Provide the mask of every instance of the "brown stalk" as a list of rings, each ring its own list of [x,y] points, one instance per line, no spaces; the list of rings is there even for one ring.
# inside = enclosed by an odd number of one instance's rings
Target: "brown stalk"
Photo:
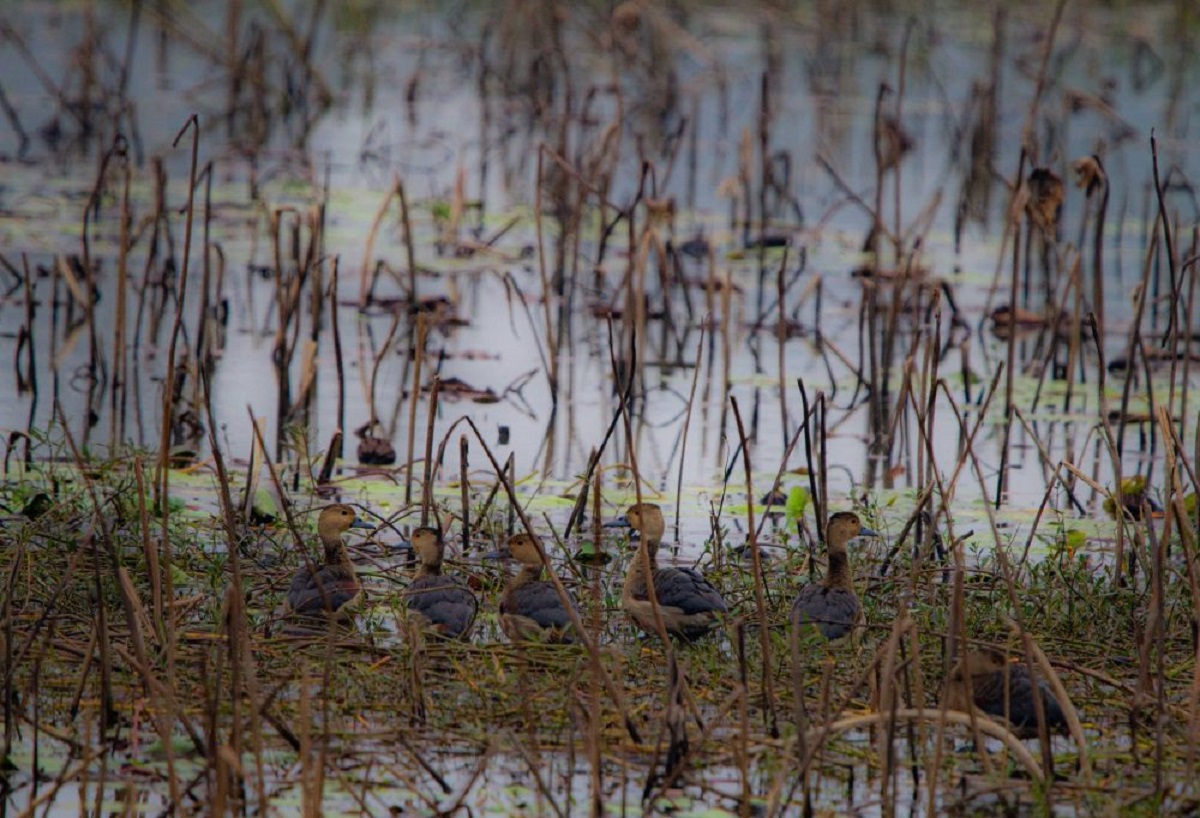
[[[100,556],[93,533],[88,535],[94,561],[95,590],[98,609],[97,630],[103,691],[102,720],[106,710],[111,707],[111,650],[115,649],[137,670],[150,697],[154,712],[152,720],[163,744],[170,744],[171,724],[177,721],[184,727],[198,752],[203,752],[204,746],[200,736],[186,715],[179,707],[175,697],[173,676],[168,676],[169,685],[164,684],[153,674],[141,627],[146,616],[128,575],[122,567],[112,535],[105,518],[99,494],[68,427],[63,423],[63,433],[93,505],[93,525],[99,525],[109,563],[120,591],[124,614],[134,652],[131,657],[120,645],[110,646],[106,613],[100,586]],[[172,749],[167,749],[167,760],[169,787],[173,797],[179,793]],[[56,409],[61,416],[62,409],[59,405]]]
[[[110,443],[115,446],[124,439],[124,409],[126,393],[126,311],[131,212],[130,207],[130,195],[131,173],[127,157],[122,156],[122,197],[119,232],[116,299],[113,334],[111,411],[110,424]]]
[[[1163,187],[1160,179],[1156,136],[1152,128],[1150,139],[1153,179],[1158,208],[1158,222],[1161,227],[1168,263],[1171,291],[1168,325],[1163,337],[1162,345],[1165,349],[1170,341],[1174,341],[1179,315],[1178,307],[1182,303],[1181,288],[1174,244],[1171,233],[1170,222],[1166,209]]]
[[[424,468],[424,476],[422,481],[421,506],[421,525],[426,527],[433,504],[433,475],[434,461],[432,456],[433,430],[437,414],[440,378],[435,374],[432,383],[427,411],[427,419],[425,439]],[[411,459],[409,467],[411,471]]]
[[[160,540],[163,555],[164,603],[167,612],[166,645],[167,677],[170,688],[175,689],[175,663],[176,641],[174,606],[175,600],[171,569],[172,557],[169,528],[169,466],[171,431],[174,424],[174,385],[176,377],[176,358],[178,337],[182,326],[184,305],[186,297],[194,214],[195,192],[198,164],[199,118],[194,113],[174,138],[173,147],[177,147],[188,127],[192,130],[192,142],[182,264],[180,269],[176,310],[168,347],[163,385],[162,422],[157,469],[155,507],[161,517]]]
[[[781,426],[785,444],[788,438],[789,418],[787,400],[787,383],[785,350],[788,331],[785,308],[785,300],[786,284],[785,277],[788,255],[786,246],[776,274],[776,297],[777,307],[775,340],[777,351],[778,389],[779,393]]]
[[[748,443],[736,398],[730,395],[731,407],[738,431],[746,480],[747,502],[747,526],[754,576],[754,590],[762,659],[761,672],[762,690],[766,706],[763,716],[768,730],[772,737],[778,737],[778,728],[771,654],[770,633],[768,626],[761,557],[754,520],[754,496]]]
[[[337,378],[337,429],[336,444],[330,447],[330,458],[333,462],[341,458],[343,453],[343,433],[345,429],[345,407],[346,403],[345,372],[339,318],[340,306],[338,301],[339,285],[339,267],[340,257],[335,256],[332,261],[332,267],[328,291],[330,320],[334,349],[334,355]]]
[[[197,178],[197,185],[202,178],[205,184],[203,227],[201,233],[201,276],[200,301],[197,314],[196,331],[197,336],[194,345],[194,357],[197,371],[209,370],[214,361],[211,346],[214,334],[211,330],[212,312],[211,304],[212,274],[212,253],[214,249],[210,243],[210,232],[212,217],[212,203],[213,165],[211,161],[204,166]],[[192,407],[199,407],[201,402],[201,379],[198,375],[193,378],[191,403]]]
[[[552,290],[547,272],[543,236],[543,212],[542,193],[544,185],[544,157],[549,151],[543,143],[538,149],[535,189],[535,231],[538,268],[541,284],[546,343],[549,347],[554,336],[550,302]],[[546,373],[549,382],[552,406],[556,408],[558,397],[558,355],[548,349],[549,363]]]
[[[230,482],[216,433],[217,426],[212,406],[211,384],[206,371],[202,369],[203,390],[210,450],[217,479],[223,526],[226,536],[226,550],[231,571],[231,581],[227,591],[222,624],[227,632],[230,663],[234,674],[231,694],[235,704],[240,704],[243,687],[250,702],[251,728],[259,805],[266,806],[266,779],[262,753],[264,746],[260,716],[267,705],[260,694],[244,601],[247,597],[241,564],[238,520],[230,486]],[[235,734],[234,746],[240,758],[241,748]],[[235,728],[241,721],[235,709],[234,720]],[[286,501],[280,491],[281,507],[286,507]],[[255,424],[255,435],[260,432]]]
[[[166,637],[166,626],[164,618],[162,583],[157,549],[152,544],[150,538],[150,521],[146,501],[146,484],[142,457],[135,457],[133,462],[138,491],[138,505],[139,519],[146,570],[151,589],[153,618],[157,639],[161,646]]]
[[[610,697],[620,713],[627,731],[633,741],[640,744],[641,738],[630,713],[625,704],[623,695],[601,663],[598,645],[584,627],[577,611],[568,601],[570,597],[556,571],[551,570],[547,573],[565,607],[580,641],[591,657],[593,666],[600,670],[601,678]],[[476,438],[479,442],[508,498],[510,505],[520,517],[525,531],[533,535],[532,525],[520,504],[510,481],[505,478],[503,470],[488,446],[484,438],[472,419],[467,415],[463,419],[471,428]],[[544,565],[550,563],[543,551],[542,556]]]
[[[859,730],[876,724],[886,719],[898,721],[926,721],[938,724],[955,724],[973,727],[993,738],[1000,740],[1025,769],[1031,778],[1040,783],[1045,783],[1046,779],[1036,760],[1020,740],[1001,724],[981,716],[973,719],[971,714],[954,711],[941,712],[922,709],[899,708],[889,713],[874,713],[848,717],[818,728],[810,729],[807,741],[824,740],[830,735],[852,730]]]
[[[1092,769],[1084,732],[1076,709],[1061,679],[1036,641],[1030,640],[1031,655],[1043,676],[1051,686],[1053,692],[1061,707],[1077,750],[1080,769],[1088,784],[1092,784]]]
[[[679,460],[679,467],[676,484],[675,523],[676,536],[678,536],[679,527],[683,477],[686,464],[687,443],[700,367],[700,357],[704,349],[705,329],[703,324],[700,329],[697,344],[696,360],[693,369],[693,375],[688,397],[681,436]]]
[[[471,540],[470,531],[471,523],[469,498],[470,494],[469,471],[469,447],[467,435],[460,435],[459,444],[461,514],[462,523],[461,528],[462,546],[463,554],[469,550]]]
[[[1042,698],[1042,693],[1035,674],[1032,660],[1033,652],[1033,639],[1023,622],[1022,609],[1018,599],[1014,575],[998,529],[994,510],[992,504],[985,504],[992,536],[997,544],[995,551],[996,560],[1002,578],[1011,615],[1015,622],[1015,631],[1021,635],[1025,655],[1034,679],[1031,689],[1042,755],[1043,770],[1048,784],[1052,782],[1053,763]],[[986,480],[977,455],[972,446],[966,452],[980,488],[986,487]],[[1049,801],[1051,793],[1048,785],[1046,796]],[[963,420],[959,417],[960,426]]]
[[[368,233],[360,271],[360,285],[359,306],[362,310],[369,305],[375,282],[375,276],[371,274],[371,261],[373,257],[376,237],[386,215],[389,204],[394,196],[399,196],[402,185],[399,175],[393,177],[392,186],[382,200]],[[376,276],[382,265],[376,265],[375,270]],[[413,304],[415,304],[415,290],[413,290]],[[409,245],[411,254],[411,242]]]
[[[819,411],[823,414],[825,402],[824,393],[817,392],[817,405],[811,408],[807,390],[802,378],[796,381],[802,399],[803,420],[802,427],[805,445],[805,454],[811,500],[813,504],[815,518],[818,532],[825,531],[827,510],[824,496],[820,493],[817,483],[817,470],[814,464],[814,451],[812,427]],[[811,567],[813,561],[810,549],[809,559]],[[784,457],[784,465],[788,458]]]
[[[401,207],[401,214],[406,252],[410,303],[414,308],[418,306],[419,302],[417,287],[417,268],[415,258],[415,246],[406,191],[402,179],[396,178],[396,191],[398,195]]]

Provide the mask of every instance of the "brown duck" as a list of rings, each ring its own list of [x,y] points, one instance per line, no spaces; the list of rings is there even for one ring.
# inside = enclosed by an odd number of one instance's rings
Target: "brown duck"
[[[487,556],[494,558],[512,558],[522,564],[517,574],[508,580],[499,605],[499,625],[511,642],[536,641],[551,643],[570,643],[576,641],[573,621],[553,582],[542,579],[543,563],[540,543],[527,533],[522,532],[511,537],[503,549]],[[577,602],[572,598],[568,600],[573,610],[578,611]]]
[[[447,638],[468,639],[477,613],[478,602],[474,594],[459,578],[443,574],[442,569],[445,547],[441,532],[436,528],[423,527],[415,529],[411,536],[411,545],[418,557],[420,564],[417,575],[406,591],[407,606],[411,614],[417,617],[423,627]]]
[[[302,566],[295,574],[285,599],[284,612],[308,616],[325,615],[338,619],[350,619],[362,598],[362,587],[342,538],[343,534],[352,527],[371,528],[369,524],[359,520],[353,508],[344,504],[336,504],[324,508],[318,518],[318,536],[324,548],[323,564]]]
[[[980,711],[1001,721],[1007,720],[1013,732],[1020,738],[1029,738],[1038,736],[1038,725],[1033,693],[1034,680],[1027,665],[1009,662],[1003,652],[990,648],[969,650],[952,669],[945,687],[945,703],[948,708],[968,712],[972,705]],[[1066,727],[1066,720],[1060,704],[1046,681],[1037,679],[1047,729],[1051,732],[1062,732]],[[970,691],[966,684],[970,678]]]
[[[661,510],[657,504],[643,502],[630,507],[625,515],[629,525],[640,533],[639,549],[630,562],[622,592],[621,607],[643,631],[653,634],[658,632],[652,604],[649,598],[647,576],[651,578],[663,623],[667,632],[685,641],[693,641],[709,633],[728,611],[728,607],[718,590],[694,569],[672,567],[658,568],[656,557],[665,529],[665,525]]]
[[[879,536],[876,532],[863,526],[857,515],[851,512],[840,512],[830,516],[826,531],[826,541],[828,552],[828,569],[823,583],[803,586],[793,603],[790,619],[795,628],[813,624],[826,640],[837,640],[849,634],[862,617],[862,605],[853,588],[846,546],[849,540],[859,536]]]

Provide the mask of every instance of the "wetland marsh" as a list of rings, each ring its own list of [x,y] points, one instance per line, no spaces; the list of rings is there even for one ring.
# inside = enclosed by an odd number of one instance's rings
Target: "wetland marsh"
[[[1194,306],[1200,211],[1194,189],[1200,14],[1190,3],[613,3],[39,2],[20,0],[0,8],[0,428],[5,443],[0,499],[0,815],[114,814],[431,815],[1194,814],[1200,728],[1196,361]],[[662,564],[698,569],[729,606],[712,633],[688,644],[641,633],[622,612],[625,573],[644,550],[619,521],[634,502],[663,508]],[[942,688],[960,655],[989,645],[1022,662],[1063,705],[1063,733],[1019,739],[1004,724],[946,708]],[[525,529],[536,534],[559,589],[579,601],[575,644],[510,644],[497,611],[509,566],[482,557]],[[343,502],[369,527],[344,536],[361,597],[347,622],[298,622],[283,606],[295,573],[321,561],[316,512]],[[826,574],[825,521],[851,509],[875,535],[849,544],[849,575],[863,614],[840,648],[788,623],[798,588]],[[447,571],[478,601],[468,640],[441,639],[410,614],[408,589],[418,571],[409,536],[423,525],[443,532]]]

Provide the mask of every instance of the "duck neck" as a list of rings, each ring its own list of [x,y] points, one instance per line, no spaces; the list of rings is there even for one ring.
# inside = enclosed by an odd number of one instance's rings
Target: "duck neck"
[[[343,541],[340,536],[330,536],[321,538],[324,549],[326,565],[347,567],[353,569],[353,564]]]
[[[531,583],[539,580],[542,575],[542,565],[523,564],[520,569],[509,582],[508,586],[511,591]]]
[[[421,561],[416,577],[431,576],[440,576],[442,573],[442,563],[440,559],[435,561]]]
[[[647,542],[643,540],[630,563],[627,573],[624,589],[627,593],[642,585],[647,584],[646,579],[657,571],[656,549],[650,549]]]
[[[828,571],[825,582],[827,588],[851,589],[851,583],[847,550],[844,546],[830,546],[828,553]]]

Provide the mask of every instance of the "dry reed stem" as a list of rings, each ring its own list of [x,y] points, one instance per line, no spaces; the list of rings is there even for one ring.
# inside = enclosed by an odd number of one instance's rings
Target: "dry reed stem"
[[[677,534],[679,529],[683,479],[686,462],[687,443],[694,406],[694,402],[700,367],[700,358],[704,347],[705,329],[703,324],[699,331],[696,355],[681,434],[679,458],[679,467],[676,481],[675,528]]]
[[[535,230],[538,270],[541,284],[544,326],[547,348],[554,337],[550,300],[552,291],[547,273],[542,223],[543,219],[542,193],[544,181],[543,172],[544,157],[549,151],[543,143],[539,148],[537,158],[535,189]],[[558,355],[550,354],[546,374],[549,381],[552,405],[557,407],[558,393]]]
[[[421,488],[421,526],[427,525],[429,515],[433,502],[433,473],[434,461],[432,456],[433,432],[438,406],[438,396],[441,382],[440,377],[435,374],[432,383],[427,410],[427,420],[425,434],[424,473]],[[441,460],[439,455],[438,463],[440,466]],[[411,460],[409,467],[411,469]]]
[[[818,728],[811,729],[806,737],[809,742],[824,740],[828,735],[872,726],[886,719],[901,721],[924,721],[942,725],[955,724],[973,727],[993,738],[1000,740],[1037,783],[1044,784],[1046,780],[1035,758],[1013,733],[997,722],[979,713],[973,721],[971,714],[950,711],[940,712],[923,709],[900,708],[888,713],[874,713],[849,717]]]
[[[1093,783],[1092,770],[1087,743],[1077,711],[1061,679],[1036,641],[1030,640],[1030,646],[1032,655],[1044,677],[1049,683],[1066,719],[1069,729],[1077,749],[1081,771],[1089,786]]]
[[[762,691],[765,701],[764,717],[768,731],[774,737],[778,736],[778,728],[773,674],[771,673],[772,659],[764,586],[765,582],[756,528],[754,524],[754,496],[749,448],[743,423],[736,399],[731,394],[730,401],[740,440],[746,481],[747,501],[747,527],[754,577],[754,592],[760,639]]]
[[[401,179],[397,174],[393,179],[391,187],[383,198],[368,233],[360,271],[360,284],[359,305],[360,309],[364,309],[369,305],[371,296],[375,285],[375,276],[371,274],[371,260],[374,254],[374,246],[377,234],[385,217],[390,203],[393,197],[398,197],[401,186]],[[412,294],[415,302],[415,289]],[[376,270],[376,276],[379,269],[377,265]],[[384,269],[391,270],[385,266]]]
[[[176,135],[172,147],[177,147],[185,132],[190,128],[192,132],[192,141],[185,223],[185,235],[175,315],[169,340],[163,384],[161,431],[157,472],[155,505],[161,517],[160,540],[163,556],[164,602],[167,612],[166,654],[168,687],[174,690],[176,675],[175,661],[176,639],[174,606],[175,600],[171,569],[172,557],[169,529],[169,473],[170,435],[173,424],[177,342],[182,327],[184,303],[186,298],[194,215],[195,191],[198,165],[199,119],[194,113]]]
[[[152,609],[155,636],[161,647],[166,637],[166,629],[163,606],[162,577],[160,571],[158,550],[152,544],[150,538],[150,523],[146,500],[146,484],[142,457],[134,457],[134,470],[137,486],[138,513],[147,578],[151,588]]]
[[[622,717],[627,731],[634,742],[641,744],[641,737],[624,702],[624,697],[600,662],[598,645],[583,626],[577,610],[570,602],[570,595],[555,571],[549,570],[547,574],[561,600],[581,643],[592,657],[594,667],[599,670],[605,687]],[[509,500],[510,506],[520,518],[525,531],[533,536],[544,565],[550,564],[533,530],[532,525],[518,501],[515,491],[473,420],[468,416],[464,416],[464,420],[470,426],[491,464],[499,484],[504,490]]]

